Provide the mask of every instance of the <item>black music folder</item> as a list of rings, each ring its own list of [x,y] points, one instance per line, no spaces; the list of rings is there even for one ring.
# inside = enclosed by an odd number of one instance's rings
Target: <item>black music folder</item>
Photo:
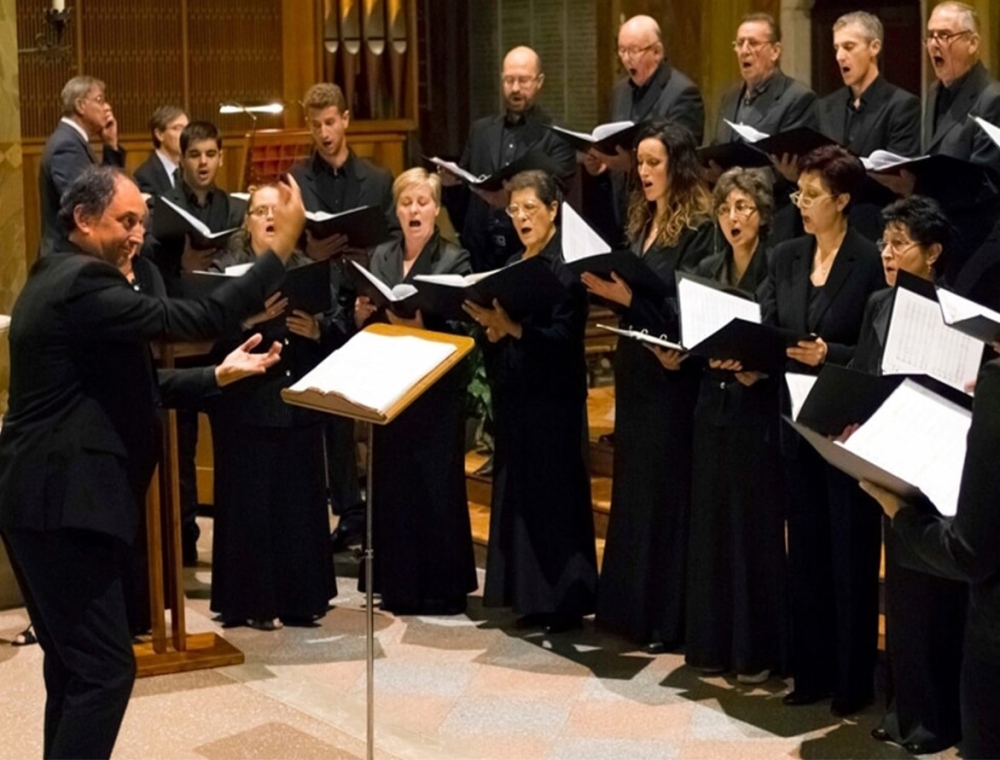
[[[622,121],[598,125],[590,134],[578,132],[554,125],[548,127],[551,131],[578,151],[585,152],[591,149],[595,149],[601,153],[613,156],[617,153],[617,148],[630,149],[640,125],[629,121]]]
[[[836,145],[836,141],[819,132],[808,127],[798,127],[763,139],[753,143],[754,147],[767,154],[780,157],[785,154],[792,156],[803,156],[820,147],[828,145]]]
[[[214,232],[203,222],[165,197],[160,197],[152,214],[151,234],[158,240],[189,237],[192,247],[199,250],[224,249],[229,238],[240,228],[236,227]]]
[[[796,417],[796,421],[823,435],[839,436],[848,425],[859,424],[871,417],[905,378],[901,375],[880,376],[858,371],[834,364],[825,364],[822,368]]]
[[[1000,314],[988,308],[944,288],[936,288],[936,294],[944,321],[950,327],[985,343],[992,344],[1000,341]]]
[[[769,373],[781,370],[787,361],[786,349],[809,337],[795,331],[770,325],[751,322],[740,318],[734,318],[721,329],[686,350],[693,355],[708,359],[735,360],[740,362],[744,371],[757,371]]]
[[[589,272],[610,281],[612,271],[626,282],[632,290],[644,293],[655,298],[665,298],[669,293],[668,285],[639,257],[629,250],[616,250],[567,262],[567,267],[577,275]]]
[[[418,293],[416,304],[427,312],[437,314],[445,319],[471,321],[471,317],[462,309],[463,302],[467,300],[491,309],[495,298],[513,320],[519,320],[533,313],[550,308],[567,296],[566,288],[552,272],[544,260],[532,257],[498,270],[464,276],[456,275],[420,275],[413,277]]]
[[[385,241],[389,236],[385,216],[380,206],[368,205],[333,214],[324,211],[306,212],[306,227],[316,239],[325,239],[337,234],[344,234],[348,239],[348,245],[353,248],[371,248]]]
[[[478,188],[489,191],[502,190],[505,182],[522,171],[535,170],[542,170],[557,176],[561,170],[559,163],[540,148],[534,147],[522,156],[490,175],[475,176],[452,162],[445,161],[436,157],[425,157],[426,160],[453,173],[473,188]]]
[[[738,166],[742,168],[766,168],[772,166],[772,161],[768,155],[751,144],[741,141],[732,142],[706,146],[698,149],[697,154],[701,163],[706,166],[711,162],[716,162],[724,171]]]
[[[365,296],[378,308],[384,310],[390,310],[406,319],[414,318],[417,309],[422,308],[420,301],[421,296],[416,286],[410,283],[401,283],[391,288],[380,280],[367,269],[355,261],[351,260],[349,272],[359,295]]]

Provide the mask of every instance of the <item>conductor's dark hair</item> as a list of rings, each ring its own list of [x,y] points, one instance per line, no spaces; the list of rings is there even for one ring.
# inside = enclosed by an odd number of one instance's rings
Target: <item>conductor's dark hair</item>
[[[74,214],[75,208],[80,207],[82,216],[90,218],[100,217],[110,205],[114,197],[118,180],[127,176],[120,168],[111,166],[91,166],[86,169],[69,187],[62,195],[58,215],[59,222],[68,233],[76,229]]]
[[[182,154],[187,152],[190,145],[197,142],[208,140],[215,140],[218,149],[222,150],[222,136],[216,125],[211,122],[205,121],[195,121],[188,124],[182,132],[180,138],[180,143]]]
[[[946,254],[956,238],[956,230],[937,201],[926,196],[914,195],[893,202],[881,212],[886,228],[893,226],[905,227],[909,238],[923,248],[938,244],[942,245],[942,252],[935,264],[939,268],[941,258]]]
[[[158,131],[165,131],[171,123],[181,116],[186,115],[186,113],[182,108],[172,105],[165,105],[156,109],[149,120],[149,128],[154,148],[161,148],[161,142],[155,133]]]
[[[865,180],[866,175],[862,162],[840,145],[826,145],[812,151],[799,159],[798,166],[800,173],[813,172],[819,173],[832,195],[849,194],[855,199]]]
[[[554,178],[549,173],[542,170],[527,170],[517,174],[509,181],[507,188],[511,194],[518,190],[533,189],[538,198],[544,205],[549,206],[554,202],[561,202],[562,194]]]

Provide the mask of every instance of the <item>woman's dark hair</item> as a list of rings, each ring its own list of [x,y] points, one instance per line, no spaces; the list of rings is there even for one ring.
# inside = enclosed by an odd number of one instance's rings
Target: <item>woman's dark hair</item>
[[[667,183],[669,199],[666,210],[659,222],[658,242],[663,245],[674,245],[685,228],[696,228],[710,218],[712,206],[711,197],[701,175],[701,166],[696,153],[696,142],[690,131],[684,127],[664,120],[654,120],[640,128],[633,145],[634,151],[646,139],[658,139],[664,147],[667,157]],[[656,212],[656,204],[646,200],[635,168],[632,173],[632,190],[629,202],[627,221],[627,233],[630,240],[639,240]]]
[[[773,218],[773,201],[772,182],[768,173],[760,169],[745,169],[741,167],[733,167],[722,174],[716,183],[713,194],[713,209],[717,218],[719,208],[725,203],[730,193],[734,190],[742,191],[754,201],[760,221],[760,237],[765,239]]]
[[[61,197],[58,219],[63,228],[68,232],[72,232],[76,227],[74,212],[77,207],[81,207],[83,216],[90,218],[100,217],[110,205],[114,197],[118,178],[128,178],[121,169],[111,166],[90,166],[68,187]]]
[[[858,158],[839,145],[825,145],[799,158],[798,167],[800,173],[814,172],[819,173],[832,195],[850,194],[853,202],[864,181],[866,176],[863,164]]]
[[[506,186],[510,193],[519,190],[532,189],[543,204],[550,207],[553,202],[562,202],[562,194],[554,178],[548,173],[542,170],[527,170],[514,175]]]
[[[941,259],[949,249],[955,240],[956,230],[938,203],[930,197],[914,195],[894,202],[881,211],[886,228],[896,225],[906,227],[910,240],[925,248],[939,243],[942,247],[942,251],[934,266],[939,269]]]

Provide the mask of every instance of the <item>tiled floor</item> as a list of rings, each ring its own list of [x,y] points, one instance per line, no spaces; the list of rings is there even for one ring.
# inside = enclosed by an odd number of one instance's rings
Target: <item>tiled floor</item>
[[[514,630],[509,614],[481,608],[478,597],[471,599],[468,615],[445,618],[398,618],[378,613],[376,679],[377,758],[452,760],[460,758],[685,760],[725,758],[906,758],[904,750],[872,741],[868,735],[880,715],[876,707],[848,721],[831,718],[827,705],[787,709],[779,703],[787,684],[776,680],[759,687],[743,687],[726,678],[704,677],[685,667],[680,653],[650,657],[589,625],[581,632],[551,637]],[[242,666],[139,680],[116,748],[116,758],[342,758],[365,757],[365,650],[363,597],[356,592],[356,567],[344,557],[338,563],[341,594],[320,627],[263,633],[244,628],[224,630],[224,636],[244,652],[248,661]],[[0,759],[39,757],[44,695],[38,647],[15,649],[0,641]],[[190,631],[220,630],[210,617],[207,598],[210,565],[188,573]],[[23,610],[0,611],[0,639],[9,640],[26,623]],[[206,521],[202,557],[207,560],[211,521]],[[957,758],[954,749],[936,757]]]

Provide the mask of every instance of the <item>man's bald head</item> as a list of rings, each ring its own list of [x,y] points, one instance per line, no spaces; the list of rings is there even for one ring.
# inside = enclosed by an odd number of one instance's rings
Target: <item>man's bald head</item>
[[[502,73],[503,94],[506,108],[508,112],[517,114],[525,112],[532,106],[544,80],[540,58],[534,50],[526,46],[519,46],[510,50],[504,58]]]
[[[635,85],[640,86],[644,85],[656,71],[664,56],[660,26],[654,19],[647,15],[638,15],[630,18],[620,28],[618,36],[618,53],[621,61]]]

